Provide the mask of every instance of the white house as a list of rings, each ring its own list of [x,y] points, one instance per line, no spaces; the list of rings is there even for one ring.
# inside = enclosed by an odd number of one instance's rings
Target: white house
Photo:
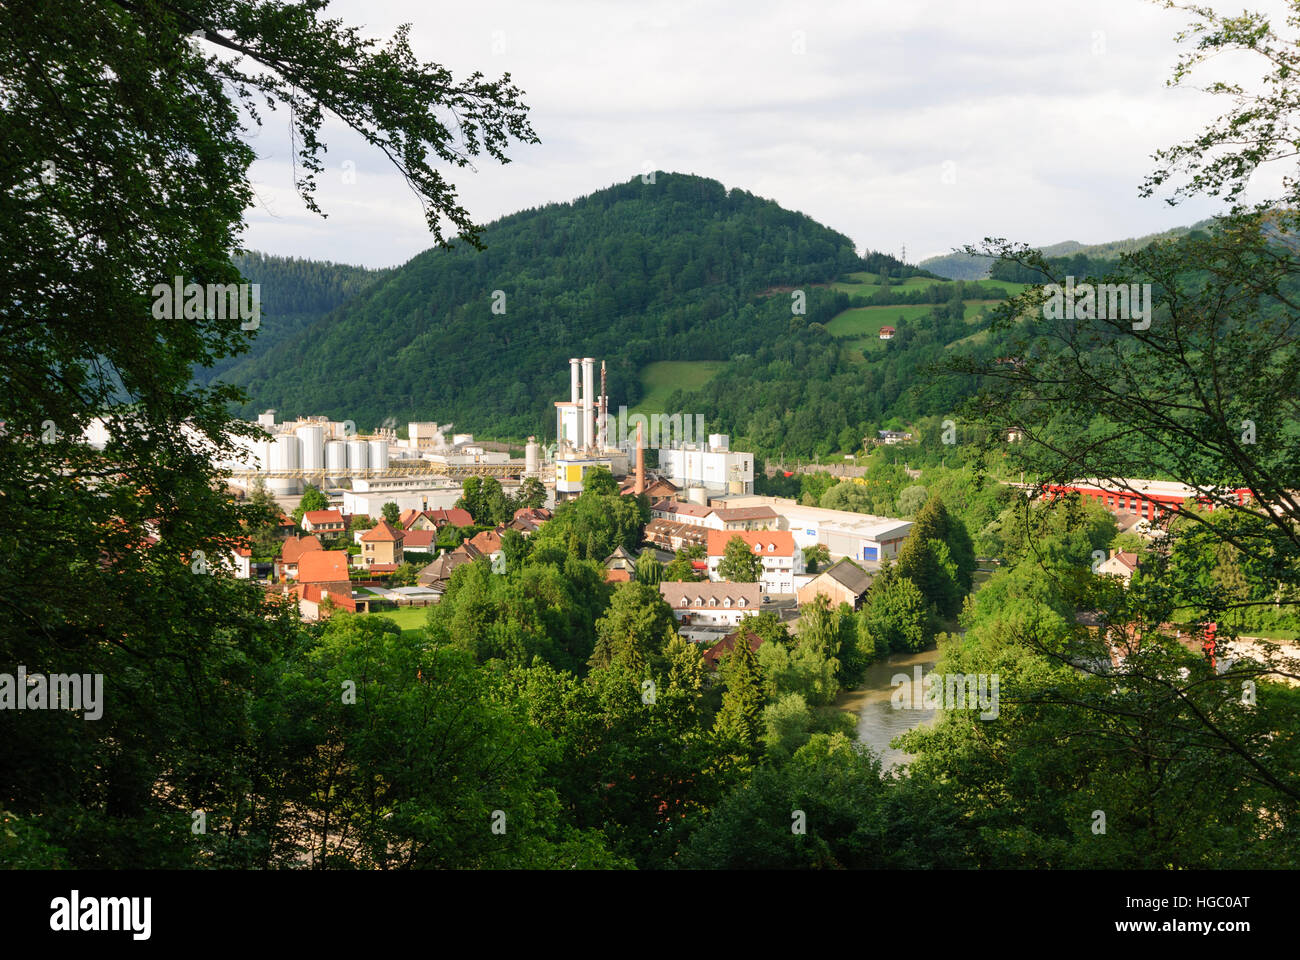
[[[659,584],[661,594],[672,609],[675,619],[680,623],[690,625],[735,626],[745,615],[759,612],[762,600],[762,585],[755,583],[701,582],[689,581],[666,581]]]
[[[787,531],[750,531],[710,530],[708,537],[707,549],[710,580],[717,581],[721,579],[719,568],[728,543],[734,538],[740,538],[754,554],[759,556],[762,566],[761,583],[765,592],[788,594],[795,592],[795,577],[804,572],[802,551],[796,544],[793,536]]]

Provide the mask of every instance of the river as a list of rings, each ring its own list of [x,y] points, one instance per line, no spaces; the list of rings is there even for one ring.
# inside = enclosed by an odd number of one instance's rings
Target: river
[[[913,728],[933,721],[936,710],[893,709],[890,700],[895,687],[890,681],[896,674],[905,674],[911,679],[914,667],[920,665],[924,674],[930,673],[939,657],[939,651],[933,649],[915,653],[895,653],[868,668],[862,685],[856,689],[842,693],[835,705],[858,715],[857,738],[881,756],[884,769],[905,762],[911,756],[903,751],[890,748],[889,743],[895,737]]]

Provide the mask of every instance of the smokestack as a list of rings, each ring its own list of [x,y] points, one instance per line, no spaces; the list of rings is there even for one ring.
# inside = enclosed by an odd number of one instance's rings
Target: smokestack
[[[571,402],[576,408],[580,399],[579,386],[579,367],[581,360],[577,358],[570,358],[571,388]],[[575,435],[573,439],[573,446],[580,449],[584,444],[582,417],[576,414],[573,421],[575,425]],[[562,436],[557,439],[562,442],[564,438]]]
[[[606,374],[605,361],[601,360],[601,385],[598,415],[599,419],[598,440],[598,449],[603,452],[608,446],[608,429],[607,416],[608,412]]]
[[[583,377],[582,394],[582,410],[581,417],[583,425],[583,449],[591,449],[595,444],[594,374],[594,358],[587,357],[581,360]]]
[[[642,445],[642,424],[638,421],[637,428],[636,455],[636,476],[634,489],[634,493],[638,496],[645,492],[645,472],[644,449]]]

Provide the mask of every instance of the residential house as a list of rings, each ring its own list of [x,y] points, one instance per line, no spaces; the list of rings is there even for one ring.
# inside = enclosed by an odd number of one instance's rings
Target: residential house
[[[273,573],[276,580],[287,579],[298,579],[300,559],[306,553],[324,550],[320,540],[315,536],[305,536],[300,538],[291,537],[282,544],[280,555],[275,561]]]
[[[247,545],[241,544],[235,546],[232,551],[233,566],[235,576],[240,579],[251,579],[251,548]]]
[[[437,550],[436,543],[437,531],[426,529],[408,529],[403,532],[402,554],[413,552],[417,553],[434,554]]]
[[[341,550],[313,550],[301,555],[298,562],[297,580],[299,585],[313,585],[330,592],[350,598],[352,593],[348,567],[348,554]]]
[[[328,510],[308,511],[303,514],[302,523],[302,529],[307,532],[329,536],[337,536],[346,532],[347,526],[345,519],[339,510],[327,509]]]
[[[702,655],[703,664],[706,670],[712,672],[717,670],[721,659],[734,651],[741,636],[741,630],[735,630],[728,634],[715,644],[708,648]],[[752,631],[744,631],[744,638],[752,651],[756,652],[763,642],[762,638]]]
[[[659,584],[661,594],[672,609],[675,619],[681,624],[726,625],[736,626],[745,615],[759,612],[762,599],[762,585],[755,583],[740,583],[696,581],[666,581]]]
[[[666,479],[660,478],[652,478],[647,480],[643,493],[650,499],[651,503],[664,499],[673,499],[679,491],[678,487]],[[636,481],[635,476],[629,476],[620,489],[620,495],[631,495],[635,493]]]
[[[604,565],[606,572],[605,578],[607,582],[628,582],[636,579],[635,558],[620,544],[604,561]]]
[[[460,528],[472,526],[474,522],[470,512],[461,508],[438,508],[436,509],[408,509],[400,515],[401,526],[406,530],[428,530],[437,531],[448,525]]]
[[[521,508],[515,511],[512,521],[508,524],[508,528],[519,532],[526,537],[530,536],[538,530],[554,516],[551,511],[544,508]]]
[[[480,555],[486,556],[491,560],[495,560],[502,550],[501,533],[497,530],[490,530],[481,532],[465,542],[474,547]]]
[[[760,581],[765,592],[790,594],[795,592],[795,576],[803,573],[804,567],[802,552],[789,531],[721,531],[711,530],[708,535],[707,548],[709,577],[713,582],[722,579],[719,570],[728,543],[735,538],[741,539],[749,550],[760,558],[762,569]]]
[[[709,516],[713,512],[711,508],[705,505],[673,500],[662,500],[652,504],[651,509],[652,518],[668,520],[674,522],[710,527],[714,526],[717,521],[708,521]]]
[[[896,334],[896,330],[893,326],[885,325],[880,328],[878,332],[878,338],[881,340],[892,340]]]
[[[777,528],[779,517],[774,509],[766,504],[748,507],[728,508],[721,507],[713,508],[706,519],[707,525],[720,530],[744,530],[751,531]]]
[[[686,524],[663,519],[653,519],[647,525],[644,532],[644,539],[662,549],[675,552],[688,546],[707,544],[708,529],[694,524]]]
[[[463,564],[472,562],[481,554],[467,542],[456,549],[440,556],[421,570],[417,577],[417,585],[433,588],[442,589],[448,584],[455,569]]]
[[[340,609],[355,613],[358,609],[358,605],[351,595],[350,589],[345,593],[321,584],[300,582],[293,588],[298,600],[300,614],[304,620],[315,621],[330,616],[332,610]]]
[[[385,520],[380,520],[376,526],[365,532],[361,539],[362,561],[361,565],[375,572],[386,572],[386,568],[394,569],[403,562],[403,549],[404,533],[391,525]]]
[[[858,609],[872,582],[872,576],[852,561],[846,558],[839,560],[798,589],[798,602],[800,606],[812,602],[817,595],[825,596],[833,607],[846,602],[854,609]]]
[[[1104,561],[1098,565],[1096,572],[1100,575],[1116,576],[1122,580],[1127,587],[1133,574],[1139,566],[1139,559],[1136,553],[1120,551],[1110,551],[1110,556]]]

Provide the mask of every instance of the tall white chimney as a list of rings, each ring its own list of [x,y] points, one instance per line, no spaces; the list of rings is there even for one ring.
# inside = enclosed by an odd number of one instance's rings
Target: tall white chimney
[[[571,387],[571,403],[576,407],[580,400],[579,387],[579,366],[582,361],[578,358],[570,358]],[[573,441],[574,447],[580,449],[584,444],[582,420],[575,409],[575,416],[573,420],[576,432]]]
[[[593,448],[595,444],[594,376],[594,358],[582,358],[583,386],[582,407],[583,448]]]

